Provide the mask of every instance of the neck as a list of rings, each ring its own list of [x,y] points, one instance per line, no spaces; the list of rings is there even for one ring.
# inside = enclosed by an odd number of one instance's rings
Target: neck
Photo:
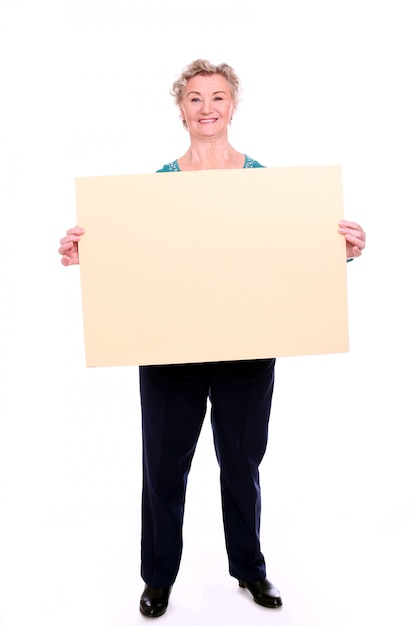
[[[223,169],[234,168],[243,166],[244,156],[233,148],[229,143],[227,138],[204,141],[197,140],[191,137],[191,145],[187,151],[178,161],[181,169],[199,170],[208,169]]]

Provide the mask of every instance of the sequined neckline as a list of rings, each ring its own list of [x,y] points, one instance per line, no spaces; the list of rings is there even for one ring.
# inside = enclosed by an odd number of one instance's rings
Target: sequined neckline
[[[166,168],[171,172],[180,172],[181,170],[178,164],[178,160],[174,160],[174,161],[166,165]],[[253,168],[254,166],[255,160],[245,154],[245,159],[244,163],[243,168]]]

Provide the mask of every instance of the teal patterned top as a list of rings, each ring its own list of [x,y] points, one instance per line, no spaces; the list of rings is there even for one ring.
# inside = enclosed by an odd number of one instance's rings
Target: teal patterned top
[[[157,173],[172,172],[177,172],[181,171],[177,160],[163,166],[161,169],[157,170]],[[245,160],[243,168],[260,168],[264,167],[258,162],[245,154]]]

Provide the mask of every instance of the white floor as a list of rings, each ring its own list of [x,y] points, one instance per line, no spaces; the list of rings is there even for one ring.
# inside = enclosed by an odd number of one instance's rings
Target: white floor
[[[284,606],[278,610],[262,609],[228,574],[222,532],[218,486],[218,471],[214,457],[209,420],[205,422],[189,482],[183,560],[167,613],[160,621],[174,625],[249,623],[276,623],[285,626],[353,626],[388,625],[415,626],[417,618],[415,603],[417,548],[417,513],[413,467],[413,443],[400,437],[401,422],[397,420],[396,433],[382,415],[376,421],[368,411],[371,401],[364,399],[358,415],[349,415],[350,407],[341,405],[336,415],[333,393],[324,398],[318,383],[330,359],[335,359],[335,381],[347,365],[352,368],[352,355],[281,360],[277,366],[277,386],[271,422],[270,445],[262,466],[263,504],[262,541],[270,578],[282,591]],[[139,570],[140,431],[135,369],[123,369],[83,371],[75,382],[67,377],[42,401],[42,390],[28,385],[27,394],[11,394],[15,418],[10,423],[2,451],[2,504],[0,548],[0,626],[74,626],[132,626],[144,622],[137,609],[142,586]]]

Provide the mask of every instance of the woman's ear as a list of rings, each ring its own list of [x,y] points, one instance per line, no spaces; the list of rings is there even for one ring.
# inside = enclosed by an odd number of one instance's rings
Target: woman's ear
[[[237,106],[236,104],[232,107],[229,121],[229,125],[232,122],[233,118],[234,115],[236,111]]]
[[[187,128],[187,126],[186,117],[183,109],[182,106],[179,106],[180,118],[184,127]]]

